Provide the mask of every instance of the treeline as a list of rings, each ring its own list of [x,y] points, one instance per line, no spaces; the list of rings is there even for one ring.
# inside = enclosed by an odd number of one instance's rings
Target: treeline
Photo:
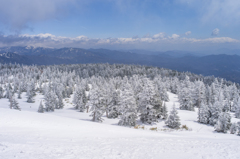
[[[168,114],[165,102],[169,101],[167,91],[177,94],[179,95],[180,109],[192,111],[198,109],[198,118],[200,123],[214,125],[216,131],[236,133],[240,128],[239,123],[231,123],[231,117],[230,112],[234,112],[236,118],[240,118],[240,105],[238,85],[220,78],[214,78],[213,76],[207,77],[186,72],[179,72],[172,70],[160,68],[136,65],[111,64],[88,64],[66,65],[40,66],[29,66],[14,64],[0,64],[0,98],[8,98],[10,102],[10,108],[20,109],[16,98],[21,98],[22,91],[27,93],[27,102],[34,102],[34,97],[38,91],[44,95],[44,103],[40,103],[38,112],[44,112],[53,111],[64,107],[63,99],[68,98],[73,94],[74,96],[73,101],[75,108],[82,112],[91,112],[92,121],[103,121],[102,117],[105,112],[108,118],[119,118],[119,125],[132,126],[136,125],[138,119],[143,123],[151,124],[160,120],[158,119],[166,120],[166,124],[172,128],[177,128],[181,125],[175,108]]]

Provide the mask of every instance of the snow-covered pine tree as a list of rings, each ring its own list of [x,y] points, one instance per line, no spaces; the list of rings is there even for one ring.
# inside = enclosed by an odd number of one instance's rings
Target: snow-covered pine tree
[[[218,84],[218,83],[215,79],[215,83],[214,81],[211,85],[211,93],[210,100],[211,104],[214,104],[217,100],[217,98],[219,94],[218,89],[216,87],[219,87],[217,86]]]
[[[231,134],[235,134],[237,132],[238,128],[238,124],[236,123],[232,123],[232,124],[230,128],[230,132]]]
[[[165,123],[168,127],[172,128],[176,129],[174,128],[179,128],[181,124],[180,121],[180,119],[178,115],[177,109],[175,108],[175,104],[174,102],[173,107],[168,117],[168,118]]]
[[[81,87],[77,87],[73,97],[73,101],[72,102],[74,103],[75,107],[75,109],[79,109],[79,108],[81,101],[82,92],[80,88]]]
[[[201,123],[208,124],[209,122],[210,114],[208,106],[203,103],[201,103],[198,113],[198,121]]]
[[[80,103],[79,108],[80,112],[84,112],[86,109],[86,104],[88,100],[88,98],[86,94],[86,92],[83,88],[82,90],[82,94],[80,102],[81,100],[81,105]]]
[[[119,111],[122,115],[121,114],[120,120],[118,124],[120,125],[127,126],[135,126],[136,124],[137,114],[137,110],[136,99],[134,97],[134,93],[130,84],[128,83],[126,83],[123,87],[123,88],[120,93],[120,102]]]
[[[86,110],[86,106],[87,100],[86,93],[83,87],[78,87],[75,92],[74,94],[73,103],[75,104],[75,108],[78,109],[79,109],[80,112],[84,112]]]
[[[162,101],[168,102],[169,101],[169,97],[167,93],[167,89],[164,87],[160,92],[160,96]]]
[[[236,106],[235,104],[235,116],[236,118],[240,118],[240,101],[239,99]]]
[[[22,87],[21,89],[21,84],[20,82],[18,89],[18,99],[21,99]]]
[[[39,113],[44,113],[44,108],[41,100],[38,110]]]
[[[240,95],[238,94],[238,90],[235,83],[234,84],[230,86],[229,90],[230,100],[235,100],[233,99],[237,96],[235,95]]]
[[[233,98],[233,103],[231,107],[231,111],[234,112],[235,112],[237,107],[238,107],[239,95],[237,94],[235,94]]]
[[[6,91],[5,95],[6,99],[7,97],[9,100],[12,95],[12,88],[10,84],[9,83],[6,87]]]
[[[172,93],[177,94],[178,85],[179,81],[178,78],[173,78],[169,81],[171,81],[170,84],[170,89]]]
[[[9,101],[13,98],[11,97],[15,94],[11,91],[8,92],[8,97]]]
[[[47,111],[54,111],[55,109],[56,104],[57,106],[57,97],[55,93],[56,92],[54,92],[51,90],[47,90],[44,96],[45,102],[45,111],[49,112]]]
[[[201,104],[201,103],[205,103],[206,100],[204,99],[206,98],[205,95],[206,90],[205,89],[204,83],[201,81],[195,81],[194,83],[195,85],[192,91],[191,100],[192,98],[192,104],[197,107],[199,108]]]
[[[64,106],[63,99],[61,92],[60,92],[56,94],[57,96],[57,100],[56,109],[63,109]]]
[[[29,93],[27,98],[27,102],[30,103],[34,103],[33,97],[32,93]]]
[[[223,107],[221,102],[218,101],[216,102],[212,105],[211,104],[209,105],[210,115],[209,124],[211,125],[215,125],[217,123],[218,119],[219,116],[222,111],[222,109]]]
[[[42,93],[43,92],[42,83],[43,83],[42,80],[39,80],[39,92]]]
[[[13,109],[21,110],[21,109],[18,104],[19,104],[15,98],[15,97],[14,93],[10,98],[10,108]]]
[[[120,102],[120,92],[121,91],[117,90],[113,92],[111,105],[110,106],[109,115],[108,113],[108,118],[119,118],[117,117],[122,114],[119,112]]]
[[[30,103],[34,103],[34,101],[33,97],[35,93],[33,91],[32,85],[33,84],[29,83],[27,89],[27,102]]]
[[[229,112],[230,111],[231,103],[229,99],[227,97],[226,99],[223,106],[223,110],[221,111],[225,112]]]
[[[167,109],[166,102],[164,102],[162,109],[162,119],[167,119],[168,118],[168,114],[166,113],[168,112]]]
[[[181,110],[185,110],[194,111],[194,108],[191,95],[190,92],[191,91],[187,88],[183,88],[183,90],[181,92],[180,99],[181,97],[180,102],[180,108]]]
[[[240,137],[240,122],[237,123],[238,134]]]
[[[163,101],[168,102],[169,100],[169,95],[168,97],[166,86],[165,88],[164,83],[160,82],[159,78],[158,80],[153,83],[156,85],[156,92],[159,93],[160,99]]]
[[[0,99],[3,98],[3,93],[4,91],[2,87],[0,85]]]
[[[63,109],[64,105],[63,101],[63,97],[62,92],[64,88],[62,84],[58,83],[55,84],[59,86],[57,87],[56,85],[55,88],[55,93],[57,96],[57,103],[55,107],[57,109]]]
[[[229,113],[227,112],[221,112],[215,125],[214,124],[215,131],[220,132],[226,133],[230,128],[231,126],[231,117]]]
[[[106,116],[108,119],[109,117],[109,113],[111,109],[112,105],[113,97],[114,88],[112,84],[110,83],[105,83],[100,87],[104,87],[102,88],[103,100],[103,104],[105,108]]]
[[[73,90],[72,87],[68,87],[66,93],[67,91],[67,98],[70,98],[71,94],[73,94]]]
[[[102,116],[104,112],[104,108],[102,100],[103,100],[102,93],[101,95],[101,90],[96,87],[98,86],[94,86],[94,88],[90,90],[90,97],[88,102],[87,105],[89,105],[90,109],[91,113],[92,112],[90,116],[93,116],[92,121],[98,122],[102,122],[103,121]]]
[[[32,95],[35,96],[36,94],[36,88],[34,78],[32,81],[31,79],[31,83],[30,81]]]
[[[229,87],[226,85],[223,86],[223,91],[224,99],[226,99],[230,100],[230,94]]]
[[[207,86],[206,91],[205,89],[205,93],[206,97],[205,95],[206,99],[204,100],[206,100],[206,104],[209,105],[210,105],[211,101],[212,95],[211,87]]]
[[[157,96],[154,87],[153,82],[148,79],[149,78],[144,78],[144,86],[142,91],[139,95],[139,109],[141,114],[140,115],[140,120],[144,123],[152,124],[152,123],[157,121],[158,116],[157,111],[154,107],[155,107],[156,100],[159,100],[160,102],[160,98]],[[159,110],[161,110],[161,107],[159,107]],[[159,99],[157,99],[158,97]],[[161,106],[161,103],[160,104]]]
[[[162,106],[163,103],[160,96],[159,92],[156,90],[155,91],[155,95],[153,99],[153,103],[152,103],[154,107],[153,107],[155,111],[156,119],[160,119],[163,115],[162,112],[163,104]]]
[[[18,81],[15,81],[18,79],[14,79],[13,86],[13,92],[16,93],[18,88]]]

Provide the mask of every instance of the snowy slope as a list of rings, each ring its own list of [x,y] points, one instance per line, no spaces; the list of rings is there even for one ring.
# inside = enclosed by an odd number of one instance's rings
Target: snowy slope
[[[239,158],[240,154],[240,137],[235,135],[218,133],[214,132],[214,127],[197,123],[197,110],[194,112],[178,110],[182,125],[186,124],[192,131],[181,130],[177,131],[161,131],[166,128],[163,120],[155,125],[144,125],[144,130],[118,126],[118,119],[108,119],[104,117],[103,123],[99,123],[91,122],[89,117],[90,113],[81,113],[74,109],[71,103],[72,99],[64,100],[65,104],[65,108],[61,110],[57,110],[52,113],[36,113],[41,99],[43,101],[43,96],[38,94],[35,98],[36,103],[27,103],[25,94],[22,94],[23,99],[18,100],[19,104],[22,109],[21,111],[9,109],[9,104],[8,99],[0,99],[0,159],[10,159],[14,158],[25,159],[69,159],[110,158],[108,159],[121,158],[143,159],[150,158],[192,158],[196,159],[205,158],[214,158],[218,159],[225,158]],[[177,96],[173,94],[169,93],[170,100],[167,104],[170,111],[174,101],[178,109]],[[152,131],[148,129],[157,127],[158,131]]]

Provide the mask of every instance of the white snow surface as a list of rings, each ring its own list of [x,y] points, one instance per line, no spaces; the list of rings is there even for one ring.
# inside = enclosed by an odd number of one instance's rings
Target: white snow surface
[[[179,103],[176,95],[169,92],[170,102],[167,102],[168,111],[170,111],[174,102],[178,110],[182,125],[186,125],[193,130],[190,131],[184,130],[173,131],[165,126],[164,121],[158,123],[153,125],[145,125],[138,123],[145,129],[138,129],[120,126],[117,125],[119,119],[108,119],[105,117],[102,123],[91,122],[90,113],[81,113],[76,110],[71,103],[73,98],[64,100],[65,105],[64,109],[58,110],[51,112],[39,113],[37,112],[40,101],[43,100],[43,96],[39,94],[35,97],[35,103],[27,103],[25,93],[22,94],[23,99],[17,99],[22,110],[21,111],[9,109],[9,104],[8,99],[0,99],[0,159],[11,159],[15,158],[24,159],[112,159],[180,159],[221,159],[225,158],[234,159],[240,158],[240,137],[236,135],[219,133],[215,132],[213,126],[204,125],[197,122],[197,110],[194,112],[179,110]],[[150,128],[157,128],[157,131],[150,130]],[[238,121],[235,117],[234,121]]]

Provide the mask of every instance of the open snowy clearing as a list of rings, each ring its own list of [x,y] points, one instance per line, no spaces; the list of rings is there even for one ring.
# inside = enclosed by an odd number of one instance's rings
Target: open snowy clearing
[[[96,123],[91,121],[90,113],[81,113],[74,109],[71,103],[72,99],[64,100],[65,105],[64,109],[59,110],[55,110],[55,112],[37,113],[40,100],[43,100],[43,96],[38,94],[35,98],[35,103],[27,103],[25,93],[22,94],[23,99],[18,99],[19,104],[21,111],[9,109],[9,104],[8,99],[0,99],[0,159],[10,159],[14,158],[25,159],[74,159],[78,158],[82,159],[97,158],[95,159],[104,158],[144,158],[142,159],[151,158],[188,158],[201,159],[214,158],[218,159],[225,158],[237,159],[240,155],[240,137],[236,135],[218,133],[214,132],[214,127],[197,123],[197,110],[193,112],[182,110],[178,110],[182,125],[186,125],[193,130],[189,131],[185,130],[171,131],[165,125],[163,120],[154,125],[144,125],[144,131],[142,128],[136,129],[117,125],[119,119],[107,119],[105,116],[103,123]],[[170,102],[167,102],[168,111],[170,110],[174,102],[177,108],[179,107],[176,95],[169,93]],[[150,130],[150,128],[157,128],[157,131]],[[239,121],[235,117],[231,120]]]

